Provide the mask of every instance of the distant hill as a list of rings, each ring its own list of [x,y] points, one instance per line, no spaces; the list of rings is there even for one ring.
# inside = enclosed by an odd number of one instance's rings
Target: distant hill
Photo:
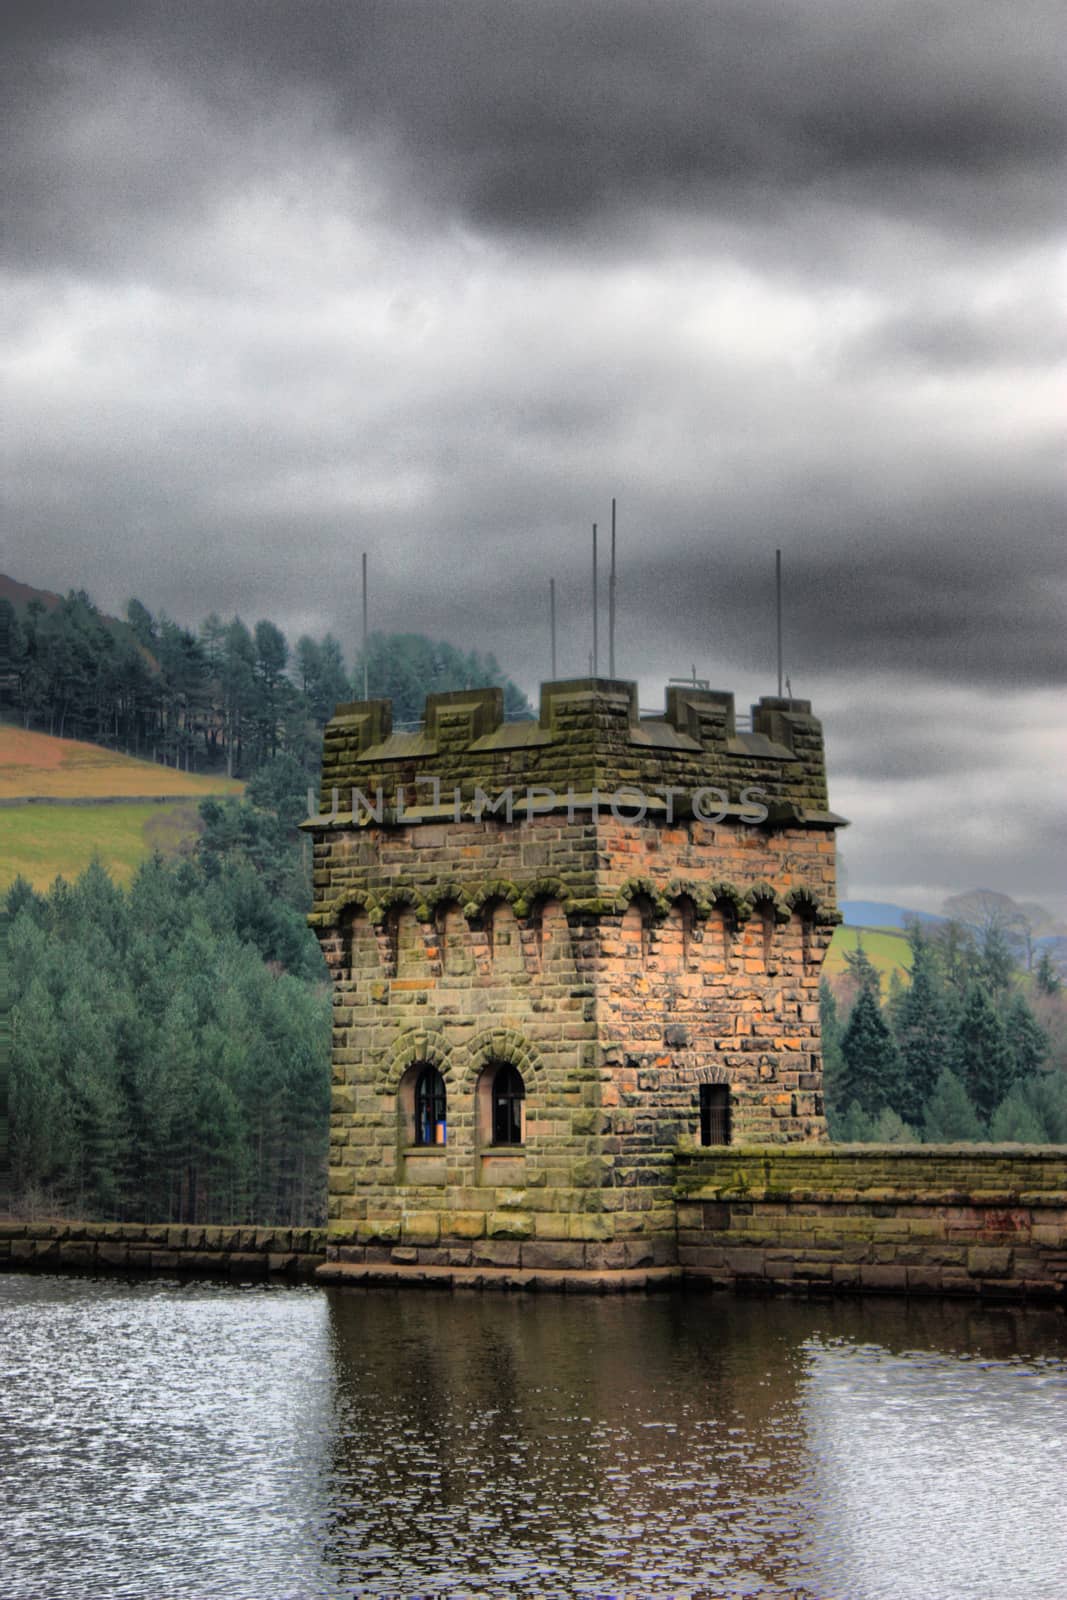
[[[944,922],[946,918],[939,915],[907,908],[891,903],[856,900],[844,900],[839,903],[847,927],[904,929],[909,922],[917,920],[922,923],[934,924]]]
[[[23,611],[32,601],[37,600],[49,611],[56,609],[63,598],[58,594],[24,584],[6,574],[0,573],[0,599],[7,598],[17,611]]]
[[[0,892],[21,874],[37,888],[46,888],[58,874],[72,880],[98,855],[117,881],[127,881],[139,863],[158,849],[166,857],[191,851],[199,832],[198,801],[208,794],[241,794],[244,785],[226,778],[187,774],[85,743],[0,724]]]

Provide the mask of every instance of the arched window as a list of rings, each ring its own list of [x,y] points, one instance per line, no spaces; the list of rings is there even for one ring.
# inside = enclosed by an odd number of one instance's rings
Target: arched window
[[[425,1066],[419,1075],[415,1089],[415,1118],[414,1143],[419,1146],[444,1144],[446,1140],[446,1090],[443,1078],[438,1069],[432,1066]]]
[[[493,1078],[491,1096],[492,1122],[492,1144],[497,1145],[519,1145],[523,1144],[525,1086],[522,1076],[513,1065],[505,1064],[500,1067]]]

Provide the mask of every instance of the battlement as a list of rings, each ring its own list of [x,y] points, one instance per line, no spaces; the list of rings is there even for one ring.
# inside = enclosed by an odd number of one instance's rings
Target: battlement
[[[669,789],[675,791],[672,813],[684,817],[693,795],[705,788],[718,789],[739,810],[746,805],[746,790],[758,790],[768,813],[767,824],[831,828],[843,821],[828,811],[822,729],[808,701],[764,696],[752,710],[751,731],[738,731],[733,693],[669,686],[663,716],[640,715],[635,682],[587,677],[542,684],[538,720],[504,722],[502,690],[486,687],[428,696],[421,728],[393,732],[391,700],[382,699],[340,704],[325,731],[319,818],[308,821],[308,829],[352,824],[352,791],[383,802],[385,822],[392,819],[400,803],[406,823],[455,814],[457,791],[463,810],[474,804],[477,792],[494,799],[506,790],[538,790],[538,809],[564,809],[570,797],[600,796],[605,808],[617,792],[641,793],[654,804]]]

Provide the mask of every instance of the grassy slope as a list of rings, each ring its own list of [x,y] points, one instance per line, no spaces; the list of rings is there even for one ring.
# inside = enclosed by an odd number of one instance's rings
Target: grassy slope
[[[0,798],[39,796],[63,798],[163,795],[201,796],[212,793],[240,793],[244,785],[224,777],[187,774],[147,761],[126,756],[89,743],[63,739],[6,725],[0,727]]]
[[[0,810],[0,892],[5,891],[19,874],[40,890],[45,888],[59,875],[73,881],[98,855],[116,882],[128,882],[137,866],[157,849],[166,857],[191,849],[199,828],[196,800],[173,803],[122,804],[96,807],[23,807]]]
[[[41,890],[60,875],[72,880],[98,855],[117,882],[127,882],[140,862],[157,850],[169,857],[191,849],[198,832],[197,801],[209,793],[240,793],[244,785],[224,778],[189,775],[83,743],[4,726],[0,728],[0,798],[32,796],[78,799],[158,795],[188,796],[176,802],[102,805],[0,807],[0,893],[20,874]]]
[[[898,969],[906,979],[910,969],[910,949],[902,931],[889,929],[864,929],[840,926],[835,931],[824,965],[825,976],[832,978],[842,975],[846,971],[845,954],[856,950],[861,939],[866,954],[881,976],[883,996],[887,993],[891,972]]]

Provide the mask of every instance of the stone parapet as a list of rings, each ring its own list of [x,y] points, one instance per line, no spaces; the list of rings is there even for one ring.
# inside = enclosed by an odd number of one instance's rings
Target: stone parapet
[[[490,687],[428,696],[422,726],[416,731],[392,732],[392,702],[381,700],[340,704],[325,731],[320,802],[324,818],[306,823],[311,829],[350,821],[353,788],[372,798],[380,790],[387,809],[401,803],[430,817],[443,810],[452,815],[454,789],[469,807],[479,790],[492,798],[508,787],[551,791],[562,805],[567,794],[609,796],[621,788],[662,795],[667,785],[678,789],[677,815],[686,815],[687,796],[707,785],[722,788],[734,804],[743,804],[745,787],[758,786],[781,819],[829,828],[842,820],[829,815],[822,730],[807,701],[765,697],[752,709],[751,730],[737,730],[732,693],[675,687],[668,689],[663,716],[640,715],[635,684],[619,680],[581,679],[543,684],[538,720],[504,723],[502,691]],[[422,779],[438,778],[445,798],[436,802]]]
[[[231,1226],[160,1225],[74,1221],[0,1221],[0,1270],[81,1271],[92,1273],[183,1275],[237,1279],[309,1280],[325,1259],[325,1230]]]
[[[1067,1294],[1067,1149],[1023,1146],[825,1146],[679,1150],[676,1171],[678,1261],[687,1280],[767,1292],[929,1294],[1015,1301],[1061,1301]]]

